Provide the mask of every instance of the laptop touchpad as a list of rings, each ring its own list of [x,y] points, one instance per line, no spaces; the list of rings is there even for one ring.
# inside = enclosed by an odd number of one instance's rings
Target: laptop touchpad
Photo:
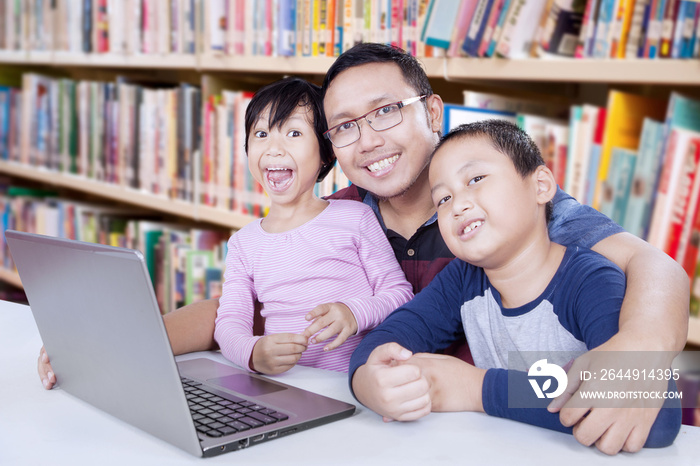
[[[218,378],[208,379],[207,382],[221,387],[230,390],[249,396],[260,396],[286,389],[285,387],[250,376],[246,374],[236,374]]]

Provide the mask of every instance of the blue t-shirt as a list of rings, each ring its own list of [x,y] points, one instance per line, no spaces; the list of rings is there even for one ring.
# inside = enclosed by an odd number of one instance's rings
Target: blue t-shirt
[[[362,341],[351,358],[349,371],[350,381],[356,369],[365,362],[374,348],[388,342],[395,342],[413,352],[435,352],[466,335],[476,366],[487,369],[482,388],[482,401],[486,413],[569,433],[573,430],[562,425],[557,414],[546,411],[549,399],[542,400],[535,408],[509,408],[508,389],[527,393],[532,391],[522,366],[520,371],[507,370],[509,352],[537,351],[582,352],[602,344],[618,331],[619,313],[625,290],[625,276],[617,266],[602,256],[587,249],[573,246],[568,248],[555,275],[543,293],[530,303],[515,309],[503,309],[498,291],[491,285],[482,269],[455,259],[421,292],[411,301],[394,312]],[[655,424],[645,446],[665,446],[673,442],[680,428],[680,404],[667,401]],[[563,366],[567,361],[557,361],[555,356],[551,361]]]

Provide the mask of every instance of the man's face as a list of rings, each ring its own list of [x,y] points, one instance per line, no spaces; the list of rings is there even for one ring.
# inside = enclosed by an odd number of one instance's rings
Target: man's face
[[[359,139],[346,147],[334,148],[339,164],[350,181],[384,199],[401,195],[411,188],[427,167],[430,155],[437,141],[441,123],[442,103],[439,97],[434,95],[426,99],[427,106],[420,101],[401,109],[403,121],[395,127],[382,131],[374,131],[363,118],[358,121],[361,135]],[[376,108],[417,96],[418,92],[405,81],[398,66],[392,63],[373,63],[354,67],[340,73],[331,83],[324,98],[324,107],[329,128],[362,115]]]

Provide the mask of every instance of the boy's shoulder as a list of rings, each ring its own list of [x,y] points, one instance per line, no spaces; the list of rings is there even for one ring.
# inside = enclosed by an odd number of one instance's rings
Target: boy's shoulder
[[[574,246],[572,245],[567,247],[564,257],[555,278],[570,285],[581,284],[588,281],[605,282],[609,285],[618,284],[625,287],[625,275],[621,268],[611,261],[602,255],[590,249],[580,246]]]

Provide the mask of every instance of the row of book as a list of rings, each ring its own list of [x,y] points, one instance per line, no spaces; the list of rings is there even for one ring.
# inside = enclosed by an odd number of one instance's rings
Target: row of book
[[[447,56],[500,57],[655,58],[697,58],[700,53],[700,6],[696,0],[263,0],[30,0],[22,2],[0,0],[0,49],[135,54],[212,54],[258,56],[336,56],[359,42],[378,42],[398,46],[419,57]]]
[[[447,56],[497,57],[518,58],[534,57],[547,58],[679,58],[697,58],[700,53],[700,4],[694,0],[463,0],[457,1],[437,0],[432,2],[423,37],[425,43],[447,50]]]
[[[196,54],[196,9],[202,0],[25,0],[21,2],[13,0],[0,0],[0,49],[15,50],[56,51],[78,53],[157,54]]]
[[[117,185],[171,199],[177,199],[257,217],[264,216],[270,201],[250,174],[244,149],[244,115],[252,92],[222,90],[202,96],[202,87],[183,83],[176,86],[134,82],[120,76],[114,83],[50,77],[26,72],[22,77],[22,89],[0,85],[0,159]],[[315,188],[320,197],[350,185],[337,165],[326,179]]]
[[[533,138],[560,186],[582,203],[590,205],[608,216],[624,228],[662,250],[683,266],[691,280],[696,281],[700,300],[700,161],[700,100],[673,92],[667,100],[614,90],[609,91],[606,107],[589,104],[567,106],[560,104],[506,97],[466,90],[463,105],[449,104],[445,106],[444,132],[464,123],[494,118],[509,120],[519,125]]]
[[[133,210],[109,207],[60,198],[56,194],[41,190],[11,186],[4,186],[0,195],[0,207],[2,230],[13,229],[52,236],[129,248],[141,251],[144,255],[160,308],[165,313],[187,304],[201,300],[221,296],[222,273],[227,241],[230,233],[186,227],[138,217]],[[0,264],[7,270],[14,270],[14,265],[3,235],[0,239]]]

